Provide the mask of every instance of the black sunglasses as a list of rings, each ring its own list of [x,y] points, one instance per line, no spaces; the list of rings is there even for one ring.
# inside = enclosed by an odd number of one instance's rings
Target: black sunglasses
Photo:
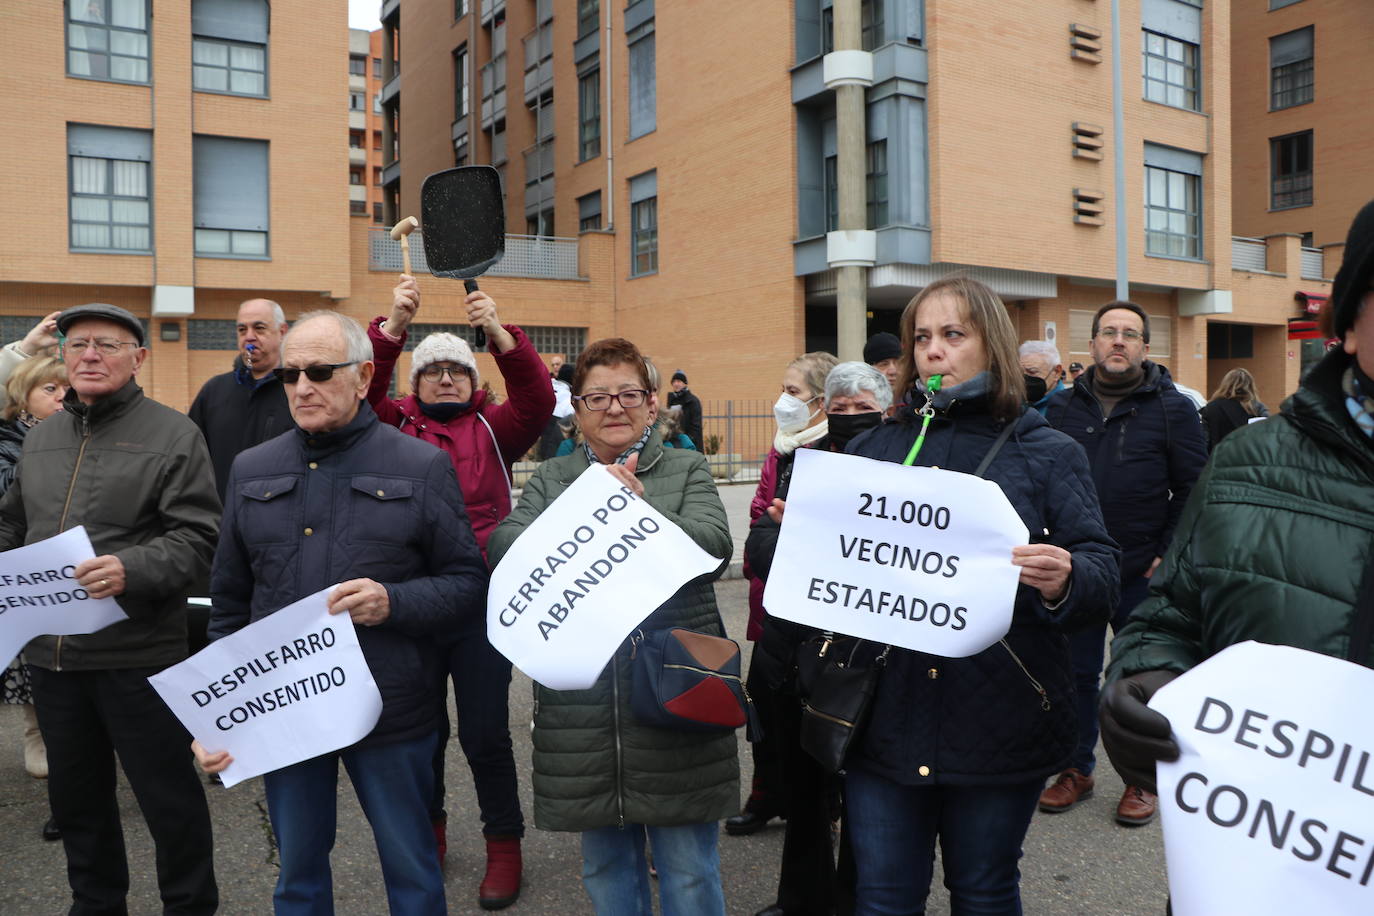
[[[324,382],[331,379],[336,369],[356,365],[358,361],[351,361],[342,363],[313,365],[303,368],[277,368],[273,370],[274,376],[286,385],[296,385],[302,373],[312,382]]]

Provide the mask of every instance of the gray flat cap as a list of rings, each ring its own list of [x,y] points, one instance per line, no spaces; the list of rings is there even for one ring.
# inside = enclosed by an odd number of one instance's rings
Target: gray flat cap
[[[72,307],[60,313],[56,320],[57,331],[65,336],[69,327],[76,322],[83,319],[98,319],[110,321],[127,327],[134,335],[140,347],[146,345],[143,326],[133,314],[115,305],[103,303],[91,303]]]

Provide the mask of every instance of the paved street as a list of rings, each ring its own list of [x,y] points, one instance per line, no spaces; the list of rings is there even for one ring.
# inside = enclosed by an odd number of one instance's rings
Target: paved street
[[[1165,883],[1159,825],[1129,830],[1115,826],[1111,816],[1122,786],[1108,764],[1099,768],[1098,795],[1069,813],[1056,816],[1036,815],[1022,862],[1025,911],[1033,916],[1084,916],[1158,914],[1164,911]],[[46,844],[37,836],[46,812],[45,784],[26,775],[22,764],[21,721],[17,707],[0,707],[0,861],[4,862],[0,891],[0,913],[26,915],[65,912],[68,895],[61,844]],[[277,868],[259,779],[232,788],[208,787],[216,832],[216,850],[223,914],[268,913]],[[576,835],[530,830],[525,843],[525,888],[520,902],[508,912],[533,916],[591,913],[578,879],[580,857]],[[385,901],[370,833],[345,779],[341,779],[338,844],[333,857],[337,911],[342,914],[384,914]],[[474,794],[455,737],[448,776],[450,807],[449,852],[445,868],[451,912],[477,912],[476,889],[484,862]],[[750,838],[721,837],[722,866],[729,913],[747,915],[772,902],[783,831],[775,826]],[[132,872],[131,913],[159,913],[151,845],[126,786],[121,794]],[[511,719],[525,812],[530,815],[529,760],[530,682],[517,672],[512,690]],[[744,580],[722,581],[716,588],[729,633],[742,637],[747,610]],[[722,488],[732,523],[741,542],[750,486]],[[949,913],[942,892],[932,893],[931,914]],[[742,743],[743,785],[748,786],[749,753]]]

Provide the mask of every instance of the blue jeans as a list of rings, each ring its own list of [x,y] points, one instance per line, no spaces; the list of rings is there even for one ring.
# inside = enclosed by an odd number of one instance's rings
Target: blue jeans
[[[1078,745],[1069,765],[1085,774],[1091,774],[1095,768],[1095,750],[1099,735],[1098,716],[1098,701],[1104,661],[1104,649],[1107,623],[1069,634],[1070,653],[1074,674],[1079,733]],[[1134,576],[1122,583],[1118,608],[1111,622],[1114,635],[1124,628],[1133,610],[1147,596],[1150,580],[1142,576]]]
[[[904,786],[855,768],[848,771],[845,782],[845,810],[858,873],[856,916],[916,916],[923,913],[933,874],[935,842],[939,840],[945,879],[954,916],[990,914],[1020,916],[1018,860],[1043,782],[990,786]]]
[[[638,824],[589,830],[582,832],[583,883],[598,916],[653,916],[651,884],[646,857],[646,835],[658,873],[662,916],[725,916],[717,846],[719,826],[715,821],[667,828]]]
[[[266,774],[264,780],[270,816],[280,852],[281,871],[274,895],[275,913],[308,916],[334,913],[329,855],[335,841],[338,763],[342,760],[375,837],[391,914],[446,914],[443,878],[428,813],[433,777],[431,761],[437,739],[432,733],[421,738],[372,747],[344,749]]]

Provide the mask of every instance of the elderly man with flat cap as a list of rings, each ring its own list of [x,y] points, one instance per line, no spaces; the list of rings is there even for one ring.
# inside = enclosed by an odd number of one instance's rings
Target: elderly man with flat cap
[[[116,793],[116,754],[155,843],[158,881],[165,913],[213,913],[219,901],[213,867],[211,825],[204,791],[192,765],[188,735],[148,683],[147,677],[186,657],[185,599],[189,587],[208,572],[221,509],[208,452],[199,430],[184,415],[146,397],[134,378],[148,356],[142,323],[123,308],[97,303],[68,308],[55,319],[70,385],[63,408],[28,434],[13,484],[0,502],[0,550],[9,550],[84,525],[97,556],[75,567],[75,579],[93,598],[115,598],[129,618],[91,634],[37,637],[25,647],[39,725],[48,750],[50,803],[65,847],[74,913],[125,913],[129,876]]]

